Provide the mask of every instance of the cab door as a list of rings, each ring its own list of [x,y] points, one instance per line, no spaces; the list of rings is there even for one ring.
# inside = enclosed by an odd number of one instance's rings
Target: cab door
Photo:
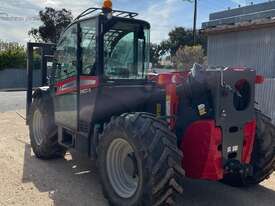
[[[96,43],[97,27],[97,22],[96,18],[91,18],[93,19],[84,20],[79,23],[80,33],[80,48],[81,53],[80,58],[80,63],[81,67],[80,71],[79,102],[79,131],[83,135],[88,136],[89,129],[91,125],[92,120],[94,113],[96,96],[98,91],[99,79],[97,74],[96,47],[97,41]]]
[[[129,112],[144,111],[143,109],[144,105],[151,96],[153,87],[148,82],[146,78],[146,72],[148,68],[149,40],[149,28],[142,28],[140,24],[126,22],[121,19],[117,21],[113,19],[105,26],[104,41],[104,57],[102,81],[100,83],[99,94],[96,101],[96,105],[94,115],[94,121],[107,121],[112,116],[117,116],[121,114]]]
[[[77,26],[78,25],[74,24],[67,29],[61,38],[61,39],[57,45],[57,49],[56,53],[57,63],[55,75],[55,95],[54,99],[55,113],[55,121],[58,126],[69,129],[75,131],[77,130],[77,83]]]

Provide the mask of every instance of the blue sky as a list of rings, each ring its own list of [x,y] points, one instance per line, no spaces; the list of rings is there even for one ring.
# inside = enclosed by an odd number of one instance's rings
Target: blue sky
[[[167,38],[170,30],[177,26],[182,26],[188,28],[192,28],[193,20],[193,4],[182,0],[113,0],[114,9],[118,9],[134,11],[141,13],[139,17],[150,22],[152,26],[151,39],[154,42],[159,42]],[[47,6],[58,8],[66,8],[72,11],[74,16],[75,16],[88,7],[93,7],[101,5],[102,0],[72,0],[74,1],[66,0],[0,0],[0,16],[33,17],[37,15],[39,10],[40,10]],[[30,40],[27,33],[31,28],[39,26],[40,22],[27,20],[23,21],[5,21],[0,19],[0,39],[7,41],[17,41],[24,43]],[[253,0],[198,0],[199,4],[198,11],[198,26],[199,28],[202,22],[207,21],[210,13],[227,9],[228,7],[235,8],[239,5],[243,6],[251,2]],[[265,0],[255,0],[252,2],[256,3],[265,2]]]

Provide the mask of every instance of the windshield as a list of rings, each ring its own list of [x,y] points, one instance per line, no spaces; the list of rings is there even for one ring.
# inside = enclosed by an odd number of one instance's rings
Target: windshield
[[[104,38],[104,74],[105,78],[110,79],[145,79],[146,75],[149,65],[149,37],[150,33],[149,29],[144,29],[140,24],[120,22],[117,22],[105,33]]]

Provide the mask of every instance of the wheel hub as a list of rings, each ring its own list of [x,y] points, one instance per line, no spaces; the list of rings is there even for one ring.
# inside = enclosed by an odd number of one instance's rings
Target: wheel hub
[[[36,109],[33,115],[32,126],[32,127],[34,139],[35,140],[37,145],[41,145],[43,140],[44,121],[43,120],[41,112],[37,109],[37,111]]]
[[[125,198],[130,198],[134,195],[137,190],[139,183],[140,177],[139,179],[137,161],[132,146],[125,140],[121,138],[113,140],[108,149],[106,162],[107,170],[108,177],[112,186],[114,190],[120,197]]]

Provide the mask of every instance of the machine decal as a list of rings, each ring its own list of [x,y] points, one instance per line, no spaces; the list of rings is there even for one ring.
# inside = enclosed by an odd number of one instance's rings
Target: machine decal
[[[235,146],[229,146],[227,149],[227,153],[238,152],[239,148],[239,146],[237,145]]]
[[[159,103],[157,104],[156,105],[156,116],[160,117],[161,115],[162,110],[161,112],[161,106],[163,106]]]
[[[76,92],[77,90],[77,78],[75,77],[71,77],[65,80],[57,83],[56,84],[56,95],[61,95],[69,93]],[[80,92],[83,93],[82,91],[86,91],[84,93],[89,89],[96,88],[98,85],[98,79],[97,77],[85,76],[81,76],[80,79]]]
[[[207,114],[205,104],[200,104],[199,106],[198,104],[198,109],[200,116],[202,116],[206,114]]]

